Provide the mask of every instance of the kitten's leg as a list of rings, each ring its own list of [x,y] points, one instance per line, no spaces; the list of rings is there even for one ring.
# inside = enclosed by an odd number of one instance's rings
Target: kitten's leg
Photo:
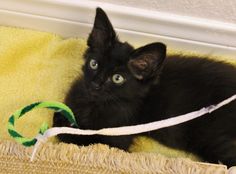
[[[79,145],[84,145],[86,146],[91,144],[100,143],[106,144],[112,147],[116,147],[127,151],[132,142],[133,138],[133,136],[101,136],[97,135],[91,136],[84,136],[65,134],[61,134],[56,137],[58,137],[60,141],[67,143],[71,143]],[[53,126],[56,127],[71,127],[71,126],[68,120],[63,116],[59,113],[55,113],[54,115],[53,122]]]
[[[217,163],[221,162],[229,167],[232,166],[236,166],[236,137],[233,133],[227,137],[228,133],[221,133],[220,134],[220,129],[216,129],[219,131],[218,133],[215,129],[214,134],[207,132],[200,133],[198,132],[196,136],[191,135],[191,138],[186,137],[185,135],[189,135],[185,132],[184,125],[180,125],[162,129],[156,131],[150,132],[149,135],[150,136],[158,141],[163,144],[173,148],[184,150],[194,153],[202,158],[206,161],[213,163]]]
[[[88,145],[93,144],[98,142],[97,137],[98,136],[83,136],[67,134],[60,134],[57,136],[60,141],[67,143],[71,143],[79,145]],[[72,126],[68,120],[60,113],[56,113],[54,114],[53,123],[53,127],[72,127]]]
[[[66,116],[64,116],[59,112],[55,112],[53,119],[53,127],[71,127],[70,124],[71,123],[67,120],[68,119],[64,117]]]
[[[210,162],[216,163],[220,162],[228,166],[228,167],[235,166],[236,166],[236,140],[230,139],[228,139],[224,141],[220,141],[216,142],[209,147],[205,148],[202,148],[202,150],[199,155],[200,155],[206,160]]]
[[[122,149],[126,151],[128,151],[129,148],[133,141],[134,136],[130,135],[126,136],[100,136],[101,143],[107,144],[112,147],[116,147],[120,149]]]

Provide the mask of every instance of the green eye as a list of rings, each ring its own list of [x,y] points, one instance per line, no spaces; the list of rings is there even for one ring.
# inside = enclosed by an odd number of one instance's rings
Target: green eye
[[[90,68],[94,70],[96,70],[98,68],[98,64],[96,60],[92,59],[91,59],[89,63]]]
[[[112,77],[112,81],[116,84],[123,84],[125,81],[124,77],[122,75],[118,74],[114,74]]]

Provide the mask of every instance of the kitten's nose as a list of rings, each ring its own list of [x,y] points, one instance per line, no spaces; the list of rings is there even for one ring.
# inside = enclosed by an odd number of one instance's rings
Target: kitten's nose
[[[99,84],[95,82],[91,82],[91,85],[93,89],[98,90],[100,89],[100,85]]]

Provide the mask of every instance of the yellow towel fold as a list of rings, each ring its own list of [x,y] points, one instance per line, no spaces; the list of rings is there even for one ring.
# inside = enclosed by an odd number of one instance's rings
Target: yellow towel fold
[[[3,139],[9,139],[6,126],[9,116],[18,109],[26,105],[39,101],[58,101],[62,102],[71,83],[80,73],[81,66],[83,61],[81,57],[86,46],[85,41],[78,39],[68,39],[64,40],[60,36],[48,33],[41,32],[22,29],[4,27],[0,27],[0,109],[1,113],[0,118],[0,137]],[[45,121],[51,124],[53,115],[51,111],[42,109],[42,110],[33,111],[19,121],[16,126],[19,131],[24,135],[32,137],[36,135],[39,127],[42,122]]]

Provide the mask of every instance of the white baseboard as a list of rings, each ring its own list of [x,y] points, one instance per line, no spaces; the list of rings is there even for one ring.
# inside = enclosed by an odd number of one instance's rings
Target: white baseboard
[[[95,8],[98,6],[102,7],[107,13],[111,21],[118,32],[121,40],[126,40],[137,45],[158,41],[166,43],[170,47],[175,49],[195,51],[203,54],[214,55],[236,56],[236,25],[232,24],[190,17],[180,16],[153,11],[149,11],[140,9],[109,4],[95,2],[87,0],[2,0],[0,3],[0,25],[15,26],[56,33],[68,37],[79,37],[86,38],[90,32],[95,13]]]

